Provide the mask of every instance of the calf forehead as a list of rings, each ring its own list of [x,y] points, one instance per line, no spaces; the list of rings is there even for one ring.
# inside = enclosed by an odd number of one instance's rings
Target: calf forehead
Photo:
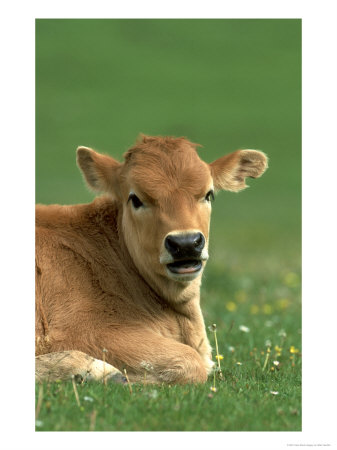
[[[211,177],[210,170],[207,164],[200,159],[194,148],[186,146],[170,149],[165,148],[163,149],[154,147],[146,149],[142,149],[134,151],[126,162],[126,177],[130,184],[133,185],[152,198],[158,200],[169,195],[178,190],[187,194],[194,195],[203,195],[205,190],[211,183]]]

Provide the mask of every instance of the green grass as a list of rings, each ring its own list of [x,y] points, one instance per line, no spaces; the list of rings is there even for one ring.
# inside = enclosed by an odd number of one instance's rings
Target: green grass
[[[134,386],[131,396],[127,388],[119,386],[109,386],[105,391],[103,386],[86,385],[78,388],[81,404],[80,408],[76,403],[71,383],[46,387],[45,400],[40,416],[43,423],[37,430],[54,431],[86,431],[90,430],[103,431],[267,431],[301,431],[301,423],[299,398],[300,382],[295,373],[290,373],[281,381],[279,376],[257,375],[246,369],[233,369],[225,371],[226,381],[218,385],[218,391],[212,394],[208,385],[179,387],[175,386],[145,387],[141,385]],[[281,393],[277,396],[271,395],[270,390],[278,389]]]
[[[78,145],[87,145],[120,158],[139,133],[185,136],[205,146],[198,152],[207,163],[237,148],[256,148],[267,152],[271,165],[262,179],[249,181],[250,188],[239,194],[219,193],[213,206],[209,262],[204,275],[201,304],[207,326],[216,323],[224,380],[216,380],[216,392],[211,392],[212,376],[204,386],[134,386],[131,396],[127,386],[78,385],[81,407],[77,406],[72,383],[44,385],[37,430],[114,430],[233,430],[295,431],[301,429],[301,308],[300,304],[301,242],[301,22],[297,20],[37,20],[36,32],[36,201],[43,203],[73,203],[90,201],[94,196],[85,189],[75,162],[75,150]],[[271,353],[265,371],[266,339],[271,341]],[[300,350],[291,360],[290,346]],[[281,356],[275,354],[275,345],[282,347]],[[249,327],[248,333],[239,330],[240,324]],[[280,364],[271,371],[276,357]],[[283,329],[286,334],[285,341],[279,334]],[[209,331],[210,340],[214,346],[213,335]]]

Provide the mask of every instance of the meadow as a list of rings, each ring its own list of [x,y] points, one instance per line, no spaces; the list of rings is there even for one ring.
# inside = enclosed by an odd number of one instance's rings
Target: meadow
[[[138,133],[184,136],[203,145],[199,152],[203,159],[209,162],[238,148],[257,148],[268,154],[269,168],[260,180],[248,180],[250,188],[238,194],[220,192],[213,204],[209,261],[203,278],[201,304],[210,340],[214,350],[213,357],[222,367],[203,385],[167,386],[74,384],[70,382],[36,385],[36,431],[92,430],[121,431],[301,431],[301,20],[36,20],[36,202],[67,204],[92,201],[93,196],[85,187],[75,162],[75,150],[78,145],[89,146],[118,158],[134,143]],[[218,345],[216,356],[215,332]]]

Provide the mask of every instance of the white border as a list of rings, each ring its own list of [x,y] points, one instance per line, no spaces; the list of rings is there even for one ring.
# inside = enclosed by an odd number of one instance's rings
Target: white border
[[[2,147],[2,213],[1,236],[6,251],[2,253],[3,273],[1,341],[2,345],[1,396],[2,424],[1,447],[8,449],[58,450],[62,448],[86,449],[121,446],[126,449],[136,445],[138,449],[167,448],[179,442],[179,447],[191,446],[235,449],[284,449],[289,444],[305,445],[328,444],[336,448],[336,311],[336,181],[336,82],[337,78],[336,61],[336,2],[327,0],[317,2],[293,0],[267,1],[204,2],[202,6],[195,1],[137,2],[88,1],[60,0],[56,2],[36,1],[12,1],[1,7],[2,83]],[[32,361],[33,347],[31,304],[34,290],[33,258],[34,146],[34,19],[43,18],[93,18],[97,17],[128,18],[303,18],[303,216],[304,230],[303,234],[304,372],[303,431],[290,433],[279,432],[183,433],[155,433],[34,433],[34,385]]]

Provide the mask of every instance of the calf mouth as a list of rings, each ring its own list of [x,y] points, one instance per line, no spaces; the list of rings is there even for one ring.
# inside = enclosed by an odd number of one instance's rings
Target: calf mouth
[[[178,260],[168,264],[166,266],[170,272],[176,275],[190,275],[198,273],[201,270],[202,266],[202,261],[199,259],[188,259],[184,260]]]

